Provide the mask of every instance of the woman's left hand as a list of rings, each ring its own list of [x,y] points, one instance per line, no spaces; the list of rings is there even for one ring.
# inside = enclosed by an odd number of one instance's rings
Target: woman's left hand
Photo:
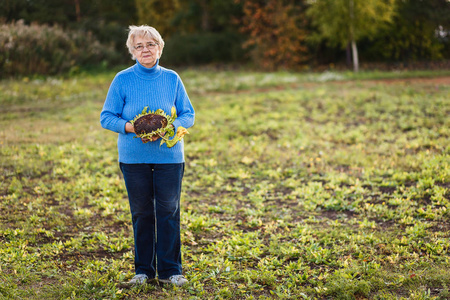
[[[159,139],[162,136],[157,135],[156,135],[149,139],[145,138],[141,138],[142,142],[145,143],[149,142],[153,142]],[[135,133],[134,127],[130,122],[126,123],[126,127],[125,128],[126,132],[131,133]],[[163,133],[162,135],[163,138],[165,135],[165,133]],[[174,127],[172,124],[171,126],[174,128]]]
[[[159,139],[161,137],[157,135],[155,136],[154,136],[150,139],[141,138],[141,140],[145,143],[149,142],[153,142]]]

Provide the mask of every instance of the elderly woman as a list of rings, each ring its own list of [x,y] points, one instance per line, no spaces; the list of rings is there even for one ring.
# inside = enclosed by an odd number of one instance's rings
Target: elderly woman
[[[118,151],[120,168],[123,174],[129,200],[135,243],[135,270],[136,274],[128,284],[142,284],[157,277],[160,282],[181,286],[189,282],[182,274],[180,230],[180,199],[182,180],[185,166],[183,140],[170,148],[155,141],[160,137],[143,140],[136,137],[133,125],[129,122],[146,107],[153,111],[161,109],[170,116],[172,106],[175,107],[178,116],[173,123],[174,131],[179,127],[190,128],[194,123],[194,110],[183,84],[177,73],[158,65],[164,46],[164,41],[156,29],[149,26],[130,26],[126,44],[132,57],[137,62],[132,66],[119,72],[112,81],[100,117],[101,126],[118,134]]]

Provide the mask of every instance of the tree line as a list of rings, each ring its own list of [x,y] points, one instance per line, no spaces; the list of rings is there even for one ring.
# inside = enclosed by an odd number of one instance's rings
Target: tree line
[[[102,44],[111,46],[118,55],[114,63],[129,63],[129,57],[124,46],[128,24],[148,24],[158,29],[167,43],[162,60],[171,65],[189,65],[215,63],[250,63],[266,70],[287,69],[298,70],[332,64],[347,64],[357,71],[361,60],[365,62],[398,63],[406,64],[423,61],[441,61],[450,59],[450,1],[446,0],[136,0],[132,1],[112,0],[1,0],[0,5],[0,23],[10,24],[20,20],[25,24],[39,24],[58,27],[62,29],[90,33]]]

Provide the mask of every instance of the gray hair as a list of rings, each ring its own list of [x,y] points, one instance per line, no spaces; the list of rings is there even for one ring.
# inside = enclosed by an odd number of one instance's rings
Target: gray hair
[[[157,43],[160,51],[160,55],[161,57],[164,46],[164,41],[161,36],[159,32],[153,27],[146,25],[137,26],[131,25],[129,28],[128,38],[126,42],[126,45],[134,61],[137,58],[133,54],[135,37],[143,37],[147,36],[149,37]]]

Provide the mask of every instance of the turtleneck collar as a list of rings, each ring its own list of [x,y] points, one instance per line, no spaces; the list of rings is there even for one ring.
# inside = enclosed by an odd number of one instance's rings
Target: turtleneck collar
[[[158,59],[153,67],[149,68],[145,67],[136,60],[136,64],[134,67],[134,69],[138,76],[145,79],[151,79],[155,78],[159,75],[161,71],[161,67],[159,65],[159,59]]]

